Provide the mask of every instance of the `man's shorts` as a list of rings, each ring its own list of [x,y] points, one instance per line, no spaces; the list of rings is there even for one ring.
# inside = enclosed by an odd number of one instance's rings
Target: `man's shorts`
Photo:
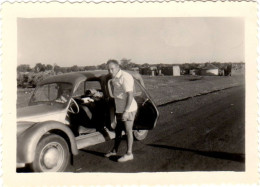
[[[122,119],[122,117],[123,113],[116,113],[116,117],[117,121],[134,121],[136,113],[136,111],[132,111],[134,112],[127,112],[128,115],[126,119]]]

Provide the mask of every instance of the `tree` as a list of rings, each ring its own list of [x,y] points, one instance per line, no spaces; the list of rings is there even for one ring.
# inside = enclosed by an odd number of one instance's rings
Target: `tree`
[[[79,71],[79,67],[76,65],[75,65],[71,67],[71,71],[75,72],[78,71]]]
[[[58,74],[60,71],[61,73],[61,67],[57,65],[54,65],[54,69],[53,67],[55,73]]]
[[[31,71],[30,65],[26,64],[22,64],[18,66],[17,69],[18,72],[27,72]]]
[[[18,73],[17,76],[17,86],[20,87],[25,88],[28,84],[28,74],[20,73]]]
[[[146,68],[151,66],[147,63],[145,63],[141,65],[142,68]]]
[[[53,68],[53,66],[49,64],[46,65],[46,70],[52,70]]]
[[[129,69],[139,67],[139,65],[135,63],[131,62],[130,62],[128,66]]]
[[[36,73],[40,72],[44,72],[46,70],[46,66],[45,65],[41,63],[37,63],[34,68],[34,70]]]
[[[191,69],[195,69],[200,65],[195,63],[191,63],[189,64],[190,68]]]
[[[96,70],[97,69],[96,66],[85,66],[84,70],[88,71],[89,70]]]
[[[79,71],[84,71],[85,69],[85,67],[81,66],[80,68],[79,66]]]
[[[130,69],[130,64],[132,63],[131,60],[132,59],[128,59],[124,58],[123,59],[122,58],[120,62],[121,68],[125,70]]]
[[[104,63],[100,65],[99,64],[98,69],[105,70],[107,69],[107,67],[106,63]]]
[[[190,69],[190,65],[187,63],[179,65],[183,68],[181,69],[185,69],[189,70]]]

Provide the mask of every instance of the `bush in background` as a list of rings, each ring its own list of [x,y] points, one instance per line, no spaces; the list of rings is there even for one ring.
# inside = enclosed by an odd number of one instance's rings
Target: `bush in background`
[[[48,77],[55,75],[55,72],[53,71],[46,71],[42,72],[37,72],[39,73],[31,72],[18,72],[17,77],[17,84],[18,88],[32,88],[36,87],[37,82],[42,80]]]

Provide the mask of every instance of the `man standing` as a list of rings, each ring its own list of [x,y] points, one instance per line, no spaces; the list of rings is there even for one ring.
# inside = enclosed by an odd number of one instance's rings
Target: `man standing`
[[[109,73],[112,75],[113,94],[114,96],[116,109],[116,113],[117,125],[115,130],[116,134],[115,142],[112,151],[106,154],[105,156],[108,157],[116,155],[121,141],[122,131],[124,127],[127,138],[127,152],[125,155],[118,159],[118,162],[125,162],[133,159],[132,147],[133,143],[133,133],[132,133],[135,116],[137,109],[137,104],[133,96],[134,84],[134,80],[132,76],[128,73],[120,69],[119,63],[115,60],[109,60],[107,63]]]

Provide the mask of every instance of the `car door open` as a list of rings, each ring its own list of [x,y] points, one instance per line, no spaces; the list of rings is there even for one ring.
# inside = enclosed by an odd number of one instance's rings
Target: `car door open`
[[[148,93],[146,92],[144,87],[136,80],[135,79],[134,96],[134,97],[138,105],[138,109],[135,120],[133,129],[134,128],[136,130],[149,130],[154,128],[158,119],[159,115],[159,113],[154,102],[152,100]]]
[[[154,103],[151,98],[145,90],[145,88],[136,80],[135,79],[134,92],[134,97],[138,105],[137,115],[136,113],[136,115],[133,129],[136,130],[149,130],[154,128],[158,119],[159,115],[159,113]],[[109,80],[108,83],[108,91],[111,98],[115,98],[114,97],[112,89],[112,80]]]

